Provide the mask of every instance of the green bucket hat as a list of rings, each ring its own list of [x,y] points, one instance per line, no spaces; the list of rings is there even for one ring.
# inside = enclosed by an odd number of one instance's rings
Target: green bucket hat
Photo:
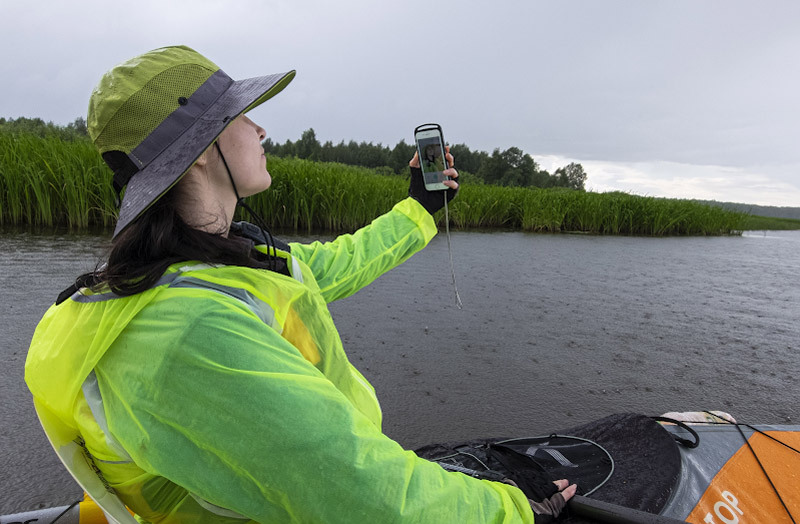
[[[269,99],[285,88],[295,76],[295,71],[235,81],[212,62],[187,46],[175,46],[153,50],[116,66],[104,75],[90,97],[87,121],[89,135],[106,162],[114,172],[113,184],[118,194],[125,188],[113,237],[115,237],[176,183],[234,119]]]

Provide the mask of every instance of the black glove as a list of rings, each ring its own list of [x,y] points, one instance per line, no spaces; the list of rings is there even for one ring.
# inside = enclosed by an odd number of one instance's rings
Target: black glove
[[[566,506],[566,501],[562,491],[567,490],[567,494],[570,499],[576,488],[570,489],[569,483],[564,480],[557,481],[560,486],[551,480],[550,475],[540,464],[529,457],[504,446],[495,444],[489,447],[487,455],[498,461],[509,471],[514,472],[513,479],[509,478],[503,482],[516,486],[525,494],[534,513],[536,524],[546,524],[557,520]]]
[[[458,189],[449,188],[446,190],[428,191],[425,186],[422,170],[418,167],[410,167],[411,175],[410,180],[409,195],[416,200],[432,215],[444,206],[444,194],[449,202],[457,195]]]
[[[540,502],[529,498],[528,501],[534,514],[534,520],[536,524],[548,524],[557,520],[566,506],[566,502],[563,496],[556,486],[552,483],[552,494],[548,496],[543,496]],[[520,488],[518,484],[509,478],[502,481],[513,486]]]
[[[529,499],[530,505],[534,513],[534,519],[537,524],[546,524],[557,520],[562,511],[566,505],[565,499],[560,492],[556,492],[555,494],[539,502]]]

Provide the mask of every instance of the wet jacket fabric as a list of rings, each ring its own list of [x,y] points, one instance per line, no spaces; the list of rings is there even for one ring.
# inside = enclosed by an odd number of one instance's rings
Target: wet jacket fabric
[[[264,522],[499,523],[534,522],[528,502],[518,488],[450,472],[409,452],[381,433],[381,410],[372,387],[347,359],[326,303],[352,294],[426,245],[436,232],[432,217],[410,197],[363,229],[328,243],[291,244],[291,252],[282,251],[292,276],[248,268],[187,263],[173,265],[153,289],[128,297],[83,289],[64,302],[49,309],[36,330],[26,364],[26,380],[51,435],[81,439],[106,481],[142,521],[167,524]]]

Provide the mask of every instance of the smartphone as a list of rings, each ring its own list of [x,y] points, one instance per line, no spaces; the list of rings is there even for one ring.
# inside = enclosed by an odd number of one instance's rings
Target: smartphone
[[[414,133],[417,150],[426,190],[433,191],[445,190],[449,188],[442,181],[450,179],[443,172],[447,167],[443,135],[441,127],[437,124],[423,124],[415,129]]]

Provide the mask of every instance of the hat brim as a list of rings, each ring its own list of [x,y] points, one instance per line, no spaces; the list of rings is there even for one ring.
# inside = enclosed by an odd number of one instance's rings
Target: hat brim
[[[112,238],[116,237],[128,226],[179,181],[182,177],[203,153],[238,116],[256,107],[279,93],[291,82],[295,75],[294,71],[234,81],[204,113],[171,144],[149,164],[133,176],[127,185],[120,209],[119,216]]]

